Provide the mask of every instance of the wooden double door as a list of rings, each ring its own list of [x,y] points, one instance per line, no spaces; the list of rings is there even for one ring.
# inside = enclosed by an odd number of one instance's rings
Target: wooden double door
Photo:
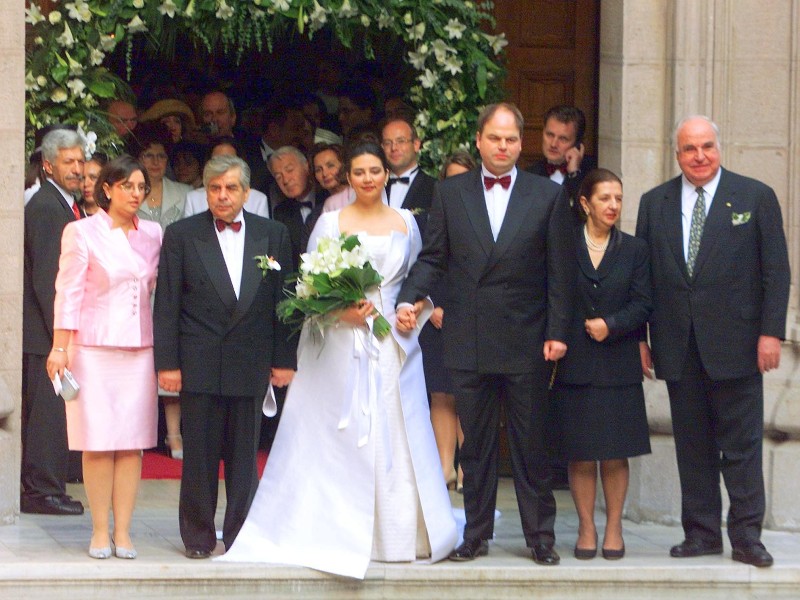
[[[496,31],[505,32],[509,42],[506,48],[508,77],[506,81],[507,99],[519,107],[525,118],[525,130],[523,136],[523,154],[520,162],[524,166],[541,157],[542,117],[549,107],[561,104],[571,104],[583,110],[587,118],[587,127],[584,141],[587,153],[597,156],[597,106],[598,94],[599,0],[498,0],[495,4]]]

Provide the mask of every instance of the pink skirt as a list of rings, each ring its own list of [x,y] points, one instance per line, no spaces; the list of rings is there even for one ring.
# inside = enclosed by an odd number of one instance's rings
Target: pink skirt
[[[77,397],[73,400],[65,402],[66,410],[69,450],[105,451],[143,449],[154,447],[157,441],[158,406],[157,386],[152,347],[129,349],[70,345],[69,367],[80,387]]]

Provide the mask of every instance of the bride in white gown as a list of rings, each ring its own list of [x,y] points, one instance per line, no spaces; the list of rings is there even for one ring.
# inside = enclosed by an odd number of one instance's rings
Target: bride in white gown
[[[363,579],[370,560],[387,562],[436,561],[447,557],[457,541],[456,527],[432,432],[417,331],[402,335],[395,327],[395,298],[422,245],[417,225],[410,211],[393,209],[382,202],[381,194],[388,175],[385,158],[377,144],[357,144],[347,161],[348,181],[356,192],[356,202],[340,210],[322,214],[312,234],[308,249],[313,251],[319,238],[356,233],[383,281],[362,306],[344,310],[337,324],[326,328],[322,337],[304,327],[298,346],[298,371],[290,387],[269,459],[246,521],[231,548],[217,560],[292,564]],[[369,332],[363,322],[374,306],[392,325],[392,332],[379,341]],[[427,320],[431,305],[418,316],[419,327]]]

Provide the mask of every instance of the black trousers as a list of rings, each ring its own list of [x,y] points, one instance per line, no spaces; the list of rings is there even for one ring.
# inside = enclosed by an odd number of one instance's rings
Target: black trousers
[[[464,474],[464,502],[466,517],[464,539],[492,539],[498,479],[499,423],[502,404],[505,410],[513,476],[524,536],[528,546],[553,543],[556,506],[552,491],[550,468],[545,448],[543,427],[547,412],[548,367],[543,361],[528,373],[510,374],[482,374],[468,371],[450,370],[456,397],[456,408],[465,436],[460,452],[460,461]]]
[[[69,458],[64,400],[55,393],[46,371],[46,356],[25,353],[23,358],[22,413],[22,468],[21,472],[22,494],[29,497],[62,496],[66,494],[66,486]]]
[[[257,455],[261,417],[261,398],[221,396],[180,392],[184,454],[179,506],[179,521],[181,537],[187,549],[212,551],[216,545],[216,529],[214,519],[217,506],[219,463],[224,462],[227,504],[223,526],[223,538],[226,548],[230,548],[245,520],[258,484]]]
[[[730,500],[727,523],[729,539],[734,547],[759,541],[765,509],[765,497],[762,464],[763,426],[763,382],[760,372],[744,378],[725,380],[712,380],[704,370],[693,334],[691,335],[682,380],[667,382],[682,495],[682,523],[686,538],[714,544],[722,544],[720,474],[723,478]]]

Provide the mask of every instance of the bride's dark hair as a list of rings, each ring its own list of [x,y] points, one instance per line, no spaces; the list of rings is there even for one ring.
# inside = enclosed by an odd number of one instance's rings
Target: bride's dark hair
[[[367,142],[359,142],[348,148],[345,164],[345,172],[349,173],[353,159],[363,155],[372,155],[377,157],[381,162],[385,170],[389,170],[389,165],[383,150],[379,145],[373,142],[365,141]]]

